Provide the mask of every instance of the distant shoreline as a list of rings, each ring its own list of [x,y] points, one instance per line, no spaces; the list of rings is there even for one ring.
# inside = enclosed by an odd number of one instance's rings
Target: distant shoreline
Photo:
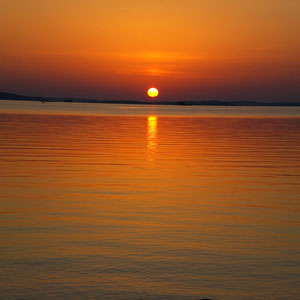
[[[156,101],[148,102],[150,101],[127,100],[111,100],[111,101],[95,99],[71,98],[59,98],[32,96],[26,96],[9,93],[0,92],[0,100],[9,101],[35,101],[44,103],[51,102],[57,102],[80,103],[119,104],[133,104],[156,105],[171,105],[194,106],[278,106],[290,106],[300,106],[300,102],[270,102],[248,101],[233,101],[211,100],[207,100],[199,101],[201,100],[189,101]]]

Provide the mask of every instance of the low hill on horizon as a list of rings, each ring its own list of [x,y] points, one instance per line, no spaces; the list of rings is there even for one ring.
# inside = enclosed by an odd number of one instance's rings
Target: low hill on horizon
[[[12,93],[0,92],[0,100],[14,100],[29,101],[52,102],[66,102],[89,103],[94,103],[117,104],[141,104],[174,105],[201,105],[224,106],[300,106],[300,102],[271,102],[249,101],[245,100],[235,101],[211,100],[172,101],[156,101],[154,102],[134,100],[110,100],[88,99],[82,98],[52,97],[30,96],[20,95]]]

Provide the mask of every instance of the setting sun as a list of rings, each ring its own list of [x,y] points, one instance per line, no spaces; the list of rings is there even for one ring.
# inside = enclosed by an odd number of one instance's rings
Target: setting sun
[[[155,88],[150,88],[147,93],[149,97],[157,97],[159,93],[157,89]]]

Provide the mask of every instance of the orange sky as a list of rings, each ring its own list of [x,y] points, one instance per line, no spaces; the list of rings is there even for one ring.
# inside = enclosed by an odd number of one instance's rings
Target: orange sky
[[[112,0],[108,1],[90,0],[13,0],[1,2],[0,19],[0,91],[21,93],[31,95],[84,97],[106,99],[130,99],[141,100],[146,99],[146,89],[151,86],[158,86],[161,100],[199,100],[203,99],[292,101],[300,100],[300,0],[253,0],[249,1],[227,0],[154,0],[150,1],[136,0]]]

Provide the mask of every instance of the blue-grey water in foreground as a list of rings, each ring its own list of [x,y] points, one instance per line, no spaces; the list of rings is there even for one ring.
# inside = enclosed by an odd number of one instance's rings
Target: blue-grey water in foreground
[[[300,299],[300,205],[300,107],[194,107],[60,103],[45,103],[0,101],[0,266],[0,299],[275,299]]]

